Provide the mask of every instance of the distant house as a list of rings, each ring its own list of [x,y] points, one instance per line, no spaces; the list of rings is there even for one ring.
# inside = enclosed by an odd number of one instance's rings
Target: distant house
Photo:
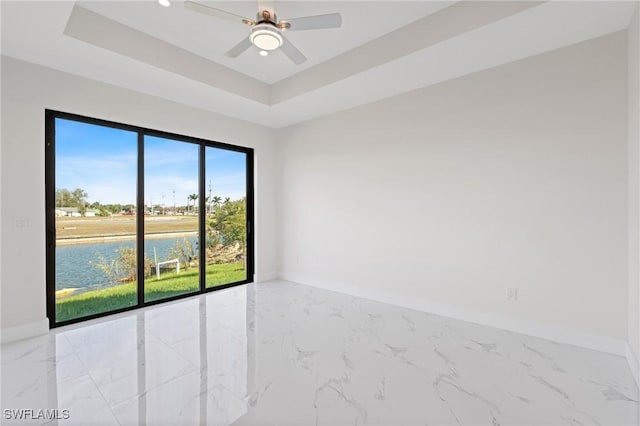
[[[56,207],[55,210],[55,215],[58,217],[80,217],[81,215],[78,208],[76,207]]]

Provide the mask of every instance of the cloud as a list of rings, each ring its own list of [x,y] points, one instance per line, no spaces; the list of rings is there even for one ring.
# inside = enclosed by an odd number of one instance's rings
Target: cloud
[[[82,156],[57,156],[56,161],[56,187],[70,189],[81,188],[88,192],[88,202],[98,201],[104,204],[115,203],[130,203],[135,202],[137,179],[137,161],[136,156],[126,155],[116,155],[97,158]]]
[[[86,155],[57,155],[56,160],[56,187],[70,189],[81,188],[89,193],[88,202],[97,201],[104,204],[124,204],[135,203],[137,186],[137,154],[117,154],[91,157]],[[145,155],[145,202],[150,203],[152,199],[154,204],[161,204],[163,193],[165,205],[172,205],[175,196],[176,205],[184,205],[189,194],[198,193],[199,184],[197,159],[183,149],[164,151],[160,149],[152,149],[153,155]],[[212,195],[237,199],[245,196],[246,186],[246,177],[244,171],[244,162],[231,162],[207,163],[207,172],[205,176],[205,195],[208,195],[209,180],[212,184]]]

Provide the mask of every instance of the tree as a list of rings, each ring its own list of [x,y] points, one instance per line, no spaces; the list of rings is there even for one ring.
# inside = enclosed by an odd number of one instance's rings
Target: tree
[[[88,193],[81,188],[77,188],[73,191],[72,196],[81,215],[84,216],[86,212],[87,208],[87,204]]]
[[[206,238],[207,248],[215,256],[217,252],[233,250],[241,257],[246,268],[246,207],[246,200],[244,199],[233,201],[226,197],[224,203],[218,205],[215,209],[214,214],[207,219],[207,234]]]
[[[68,189],[64,188],[60,189],[56,189],[55,194],[55,205],[62,208],[70,206],[71,200],[71,193]]]
[[[188,199],[188,201],[193,201],[194,209],[193,209],[195,212],[196,202],[197,198],[198,200],[198,194],[191,194],[187,197]]]
[[[212,200],[214,207],[214,208],[218,208],[221,204],[222,200],[222,198],[218,196],[214,196]]]
[[[89,194],[84,190],[80,188],[76,188],[75,190],[71,191],[65,188],[61,189],[57,189],[55,195],[55,204],[60,207],[73,207],[77,208],[81,215],[85,215],[88,205],[87,199]]]

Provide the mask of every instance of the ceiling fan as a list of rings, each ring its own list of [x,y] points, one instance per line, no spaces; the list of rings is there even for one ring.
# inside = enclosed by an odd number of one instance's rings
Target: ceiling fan
[[[255,20],[190,0],[186,0],[184,4],[187,9],[215,17],[234,21],[251,27],[250,34],[227,52],[227,56],[234,58],[239,56],[253,45],[260,49],[261,53],[281,48],[282,52],[293,62],[299,65],[307,60],[304,54],[293,45],[284,35],[284,31],[296,31],[335,28],[339,28],[343,22],[340,13],[334,13],[288,19],[278,20],[272,8],[265,8],[259,7]]]

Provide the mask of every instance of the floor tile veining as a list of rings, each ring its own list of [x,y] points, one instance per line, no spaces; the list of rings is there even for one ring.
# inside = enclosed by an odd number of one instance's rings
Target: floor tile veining
[[[236,287],[91,323],[58,329],[47,335],[2,346],[1,368],[3,424],[208,425],[562,425],[638,425],[639,416],[638,391],[623,358],[513,333],[281,281]],[[68,409],[69,419],[7,421],[5,409]]]

